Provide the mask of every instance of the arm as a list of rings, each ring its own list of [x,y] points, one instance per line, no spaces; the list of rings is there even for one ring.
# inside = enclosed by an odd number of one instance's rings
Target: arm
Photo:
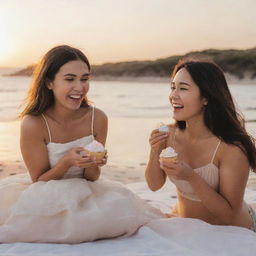
[[[149,159],[146,169],[145,173],[145,177],[148,185],[151,190],[155,191],[161,188],[164,184],[166,180],[166,174],[160,167],[159,158],[159,154],[160,154],[162,149],[166,148],[167,138],[169,134],[164,132],[159,132],[157,128],[156,130],[153,130],[150,136],[149,141],[151,147]]]
[[[63,171],[67,169],[68,167],[67,163],[63,160],[58,163],[54,168],[50,169],[48,155],[47,150],[44,139],[45,137],[42,131],[42,126],[39,117],[29,116],[25,116],[21,123],[20,140],[20,145],[22,156],[30,174],[31,178],[33,182],[46,179],[46,180],[53,179],[60,179],[64,175]]]
[[[71,166],[75,165],[81,161],[86,162],[88,164],[92,164],[92,160],[82,158],[78,153],[84,149],[82,148],[75,148],[70,151],[62,158],[59,161],[53,168],[50,168],[47,149],[45,139],[47,135],[42,127],[44,127],[44,123],[42,122],[41,117],[29,116],[25,116],[21,123],[20,140],[20,146],[22,155],[33,182],[40,181],[48,181],[54,179],[61,179],[65,173]]]
[[[224,223],[229,225],[234,223],[237,215],[241,209],[246,185],[248,179],[249,171],[249,164],[247,158],[243,152],[237,146],[229,145],[225,145],[223,150],[221,154],[223,158],[220,160],[220,164],[219,171],[220,177],[219,194],[215,191],[207,184],[201,179],[192,178],[191,183],[198,195],[200,195],[200,198],[205,207],[214,215]]]
[[[164,165],[165,170],[176,178],[186,180],[189,182],[200,199],[202,204],[216,217],[224,224],[233,224],[236,217],[241,208],[245,189],[249,173],[249,164],[247,159],[243,152],[238,147],[231,145],[224,145],[220,153],[221,156],[219,169],[220,179],[219,192],[217,192],[210,186],[196,173],[187,165],[184,163],[172,164],[171,170]]]
[[[103,111],[100,110],[95,108],[94,128],[94,136],[97,141],[101,143],[105,146],[106,138],[107,138],[108,124],[108,119],[106,115]],[[88,180],[93,181],[98,179],[100,175],[100,169],[99,165],[102,165],[106,163],[106,159],[102,161],[104,162],[96,162],[96,165],[92,167],[85,168],[84,173],[84,177]]]

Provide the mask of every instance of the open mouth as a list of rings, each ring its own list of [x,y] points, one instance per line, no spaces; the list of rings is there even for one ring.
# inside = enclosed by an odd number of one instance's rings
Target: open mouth
[[[82,95],[74,94],[70,95],[68,97],[73,100],[80,100],[84,97]]]
[[[179,110],[184,108],[184,106],[180,104],[174,103],[172,105],[174,109],[175,110]]]

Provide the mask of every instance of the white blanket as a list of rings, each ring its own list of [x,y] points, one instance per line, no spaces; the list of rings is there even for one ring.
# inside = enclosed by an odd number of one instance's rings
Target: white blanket
[[[93,255],[106,256],[143,256],[167,256],[165,255],[182,256],[217,256],[243,256],[256,255],[256,233],[244,228],[229,226],[218,226],[210,225],[202,221],[194,219],[189,219],[173,218],[171,219],[165,219],[155,220],[140,228],[136,234],[130,237],[102,240],[94,242],[83,243],[75,245],[59,244],[40,244],[26,243],[4,244],[0,245],[0,255],[9,256],[19,256],[23,255],[44,256],[62,255],[75,256],[89,256]],[[127,186],[143,198],[159,208],[166,212],[174,205],[175,200],[175,188],[169,183],[161,190],[157,192],[153,192],[149,191],[145,183],[134,183]],[[247,189],[246,194],[246,199],[248,203],[255,204],[256,202],[255,191]]]

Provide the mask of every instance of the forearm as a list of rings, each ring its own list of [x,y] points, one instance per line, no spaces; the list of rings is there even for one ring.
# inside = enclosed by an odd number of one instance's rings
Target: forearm
[[[71,166],[69,166],[65,160],[61,160],[52,168],[45,172],[41,175],[38,177],[36,181],[42,181],[57,180],[62,178],[67,171]]]
[[[150,154],[150,158],[148,164],[146,168],[145,175],[146,180],[148,185],[151,190],[155,191],[161,188],[164,184],[166,179],[166,175],[164,171],[160,168],[159,158],[159,154],[151,151]]]
[[[99,177],[101,172],[100,167],[96,166],[92,166],[94,167],[85,168],[84,171],[84,177],[86,180],[93,181],[97,180]]]
[[[216,217],[225,224],[232,224],[232,220],[233,220],[236,214],[236,212],[225,198],[217,192],[204,181],[198,174],[195,173],[194,172],[189,181],[194,190],[200,199],[202,204]]]

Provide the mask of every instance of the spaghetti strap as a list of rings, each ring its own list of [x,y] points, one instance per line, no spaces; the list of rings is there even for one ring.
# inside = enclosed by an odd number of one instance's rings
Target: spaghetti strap
[[[213,155],[212,160],[211,158],[211,163],[213,163],[213,161],[217,152],[219,146],[221,142],[221,140],[219,140],[219,141]]]
[[[92,114],[91,127],[91,134],[93,135],[94,121],[94,106],[92,106]]]
[[[172,140],[172,146],[175,150],[175,140],[177,129],[176,127],[175,129]]]
[[[48,132],[49,140],[49,144],[51,141],[51,135],[48,123],[43,113],[42,112],[42,116],[46,124]]]

